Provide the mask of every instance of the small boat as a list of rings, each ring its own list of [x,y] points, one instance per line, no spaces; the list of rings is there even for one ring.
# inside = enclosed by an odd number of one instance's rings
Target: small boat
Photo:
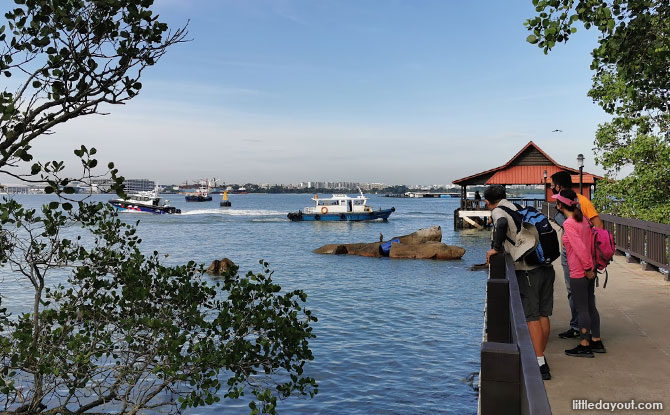
[[[128,198],[124,199],[113,199],[109,200],[110,204],[115,207],[118,212],[163,214],[180,214],[181,210],[169,205],[168,204],[167,200],[162,204],[160,203],[161,199],[157,194],[157,188],[152,191],[139,191],[128,194]]]
[[[395,208],[374,210],[370,207],[366,205],[367,199],[362,193],[356,197],[350,197],[344,194],[333,194],[331,198],[319,198],[316,194],[312,199],[315,203],[315,207],[305,207],[304,211],[292,212],[288,214],[288,218],[292,221],[366,221],[380,219],[386,221],[391,214],[395,211]]]
[[[187,193],[185,196],[185,200],[188,202],[200,202],[211,201],[212,197],[209,193],[209,188],[208,183],[206,184],[201,183],[196,192],[194,193]]]

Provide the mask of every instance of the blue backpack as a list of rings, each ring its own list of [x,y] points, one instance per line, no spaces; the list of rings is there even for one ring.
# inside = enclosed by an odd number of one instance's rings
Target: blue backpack
[[[557,234],[549,222],[546,216],[539,212],[534,207],[523,207],[515,203],[516,211],[504,206],[498,206],[506,212],[514,221],[516,226],[517,232],[521,231],[522,223],[529,223],[535,227],[539,236],[539,242],[534,250],[524,257],[524,258],[529,265],[547,265],[551,263],[560,256],[560,249]]]

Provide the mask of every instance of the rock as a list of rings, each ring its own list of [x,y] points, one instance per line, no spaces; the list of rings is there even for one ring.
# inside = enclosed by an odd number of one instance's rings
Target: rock
[[[440,259],[459,259],[465,254],[465,249],[457,246],[452,246],[441,243],[441,229],[438,225],[427,229],[422,229],[411,234],[392,238],[390,239],[398,239],[400,243],[393,243],[389,255],[392,258]],[[380,248],[381,242],[374,242],[372,243],[334,244],[328,244],[314,250],[313,252],[323,254],[333,254],[338,255],[343,254],[356,255],[368,257],[379,257],[383,256]]]
[[[348,250],[346,246],[344,245],[338,245],[335,249],[333,253],[333,254],[338,255],[344,254],[348,254]]]
[[[489,264],[485,263],[480,263],[482,264],[475,264],[469,267],[469,270],[472,271],[486,270],[487,272],[489,269]]]
[[[421,229],[411,234],[392,238],[390,240],[398,238],[400,240],[399,244],[407,244],[411,245],[424,243],[434,241],[440,242],[442,237],[441,228],[440,226],[433,226],[426,229]]]
[[[350,254],[362,256],[367,257],[381,257],[382,255],[380,248],[380,242],[364,244],[355,244],[358,245],[364,245],[360,247],[355,247],[354,249],[348,248]]]
[[[207,269],[206,273],[213,275],[221,275],[227,272],[231,267],[236,265],[228,258],[224,258],[221,260],[214,260]]]
[[[433,241],[427,241],[429,242],[418,244],[411,244],[393,243],[390,250],[389,257],[394,258],[425,259],[438,259],[442,260],[459,259],[464,255],[465,249],[461,247],[448,245],[441,242]]]
[[[340,244],[328,244],[316,249],[313,251],[314,253],[325,254],[346,254],[347,250],[346,245]]]

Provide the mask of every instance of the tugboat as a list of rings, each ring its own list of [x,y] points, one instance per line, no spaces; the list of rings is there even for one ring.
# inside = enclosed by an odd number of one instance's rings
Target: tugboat
[[[167,200],[162,204],[160,203],[161,199],[157,194],[157,187],[152,191],[139,191],[128,194],[128,198],[124,199],[113,199],[109,200],[109,203],[116,208],[117,212],[132,213],[172,214],[180,214],[181,210],[169,205]]]
[[[201,183],[196,192],[194,193],[187,193],[185,196],[185,200],[188,202],[200,202],[211,201],[212,197],[209,193],[209,188],[208,183],[206,184]]]
[[[395,208],[374,210],[370,207],[366,205],[367,199],[359,189],[360,194],[356,197],[350,197],[344,194],[333,194],[331,198],[319,198],[316,194],[312,199],[315,203],[314,207],[305,207],[304,211],[292,212],[286,216],[292,221],[367,221],[379,219],[387,221],[389,216],[395,211]]]

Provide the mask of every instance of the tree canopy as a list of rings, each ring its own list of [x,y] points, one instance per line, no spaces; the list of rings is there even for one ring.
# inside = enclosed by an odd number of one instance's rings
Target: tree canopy
[[[560,42],[566,42],[577,30],[576,24],[581,21],[586,29],[594,29],[600,32],[597,47],[593,49],[591,68],[594,72],[592,87],[588,95],[608,113],[612,115],[611,121],[599,125],[595,139],[596,160],[608,173],[608,177],[618,179],[599,184],[596,200],[597,207],[611,213],[670,224],[670,2],[664,0],[532,0],[538,15],[526,21],[526,26],[531,33],[526,40],[537,45],[547,53]],[[617,173],[633,170],[624,177],[617,177]]]
[[[301,289],[285,292],[273,280],[269,265],[261,260],[261,271],[240,274],[235,266],[218,281],[205,277],[202,266],[192,262],[176,266],[165,266],[162,255],[142,247],[136,226],[122,221],[110,206],[73,196],[73,181],[88,183],[95,177],[111,177],[115,191],[123,196],[123,179],[112,162],[99,168],[95,149],[82,146],[73,152],[81,160],[81,177],[65,177],[63,161],[33,162],[30,142],[50,134],[54,126],[85,115],[102,113],[104,104],[125,104],[140,92],[143,73],[173,46],[185,40],[186,26],[171,32],[152,11],[153,0],[14,0],[16,7],[5,14],[6,23],[0,27],[0,72],[7,82],[0,95],[0,172],[27,182],[45,184],[45,192],[56,194],[52,201],[40,209],[28,208],[9,198],[0,202],[0,265],[3,271],[23,280],[33,289],[31,307],[17,316],[0,307],[0,413],[59,414],[177,412],[184,408],[212,404],[221,396],[234,399],[251,391],[250,413],[276,413],[277,400],[296,394],[312,396],[317,392],[315,380],[304,373],[304,365],[314,358],[309,347],[315,317],[304,306],[306,295]]]

